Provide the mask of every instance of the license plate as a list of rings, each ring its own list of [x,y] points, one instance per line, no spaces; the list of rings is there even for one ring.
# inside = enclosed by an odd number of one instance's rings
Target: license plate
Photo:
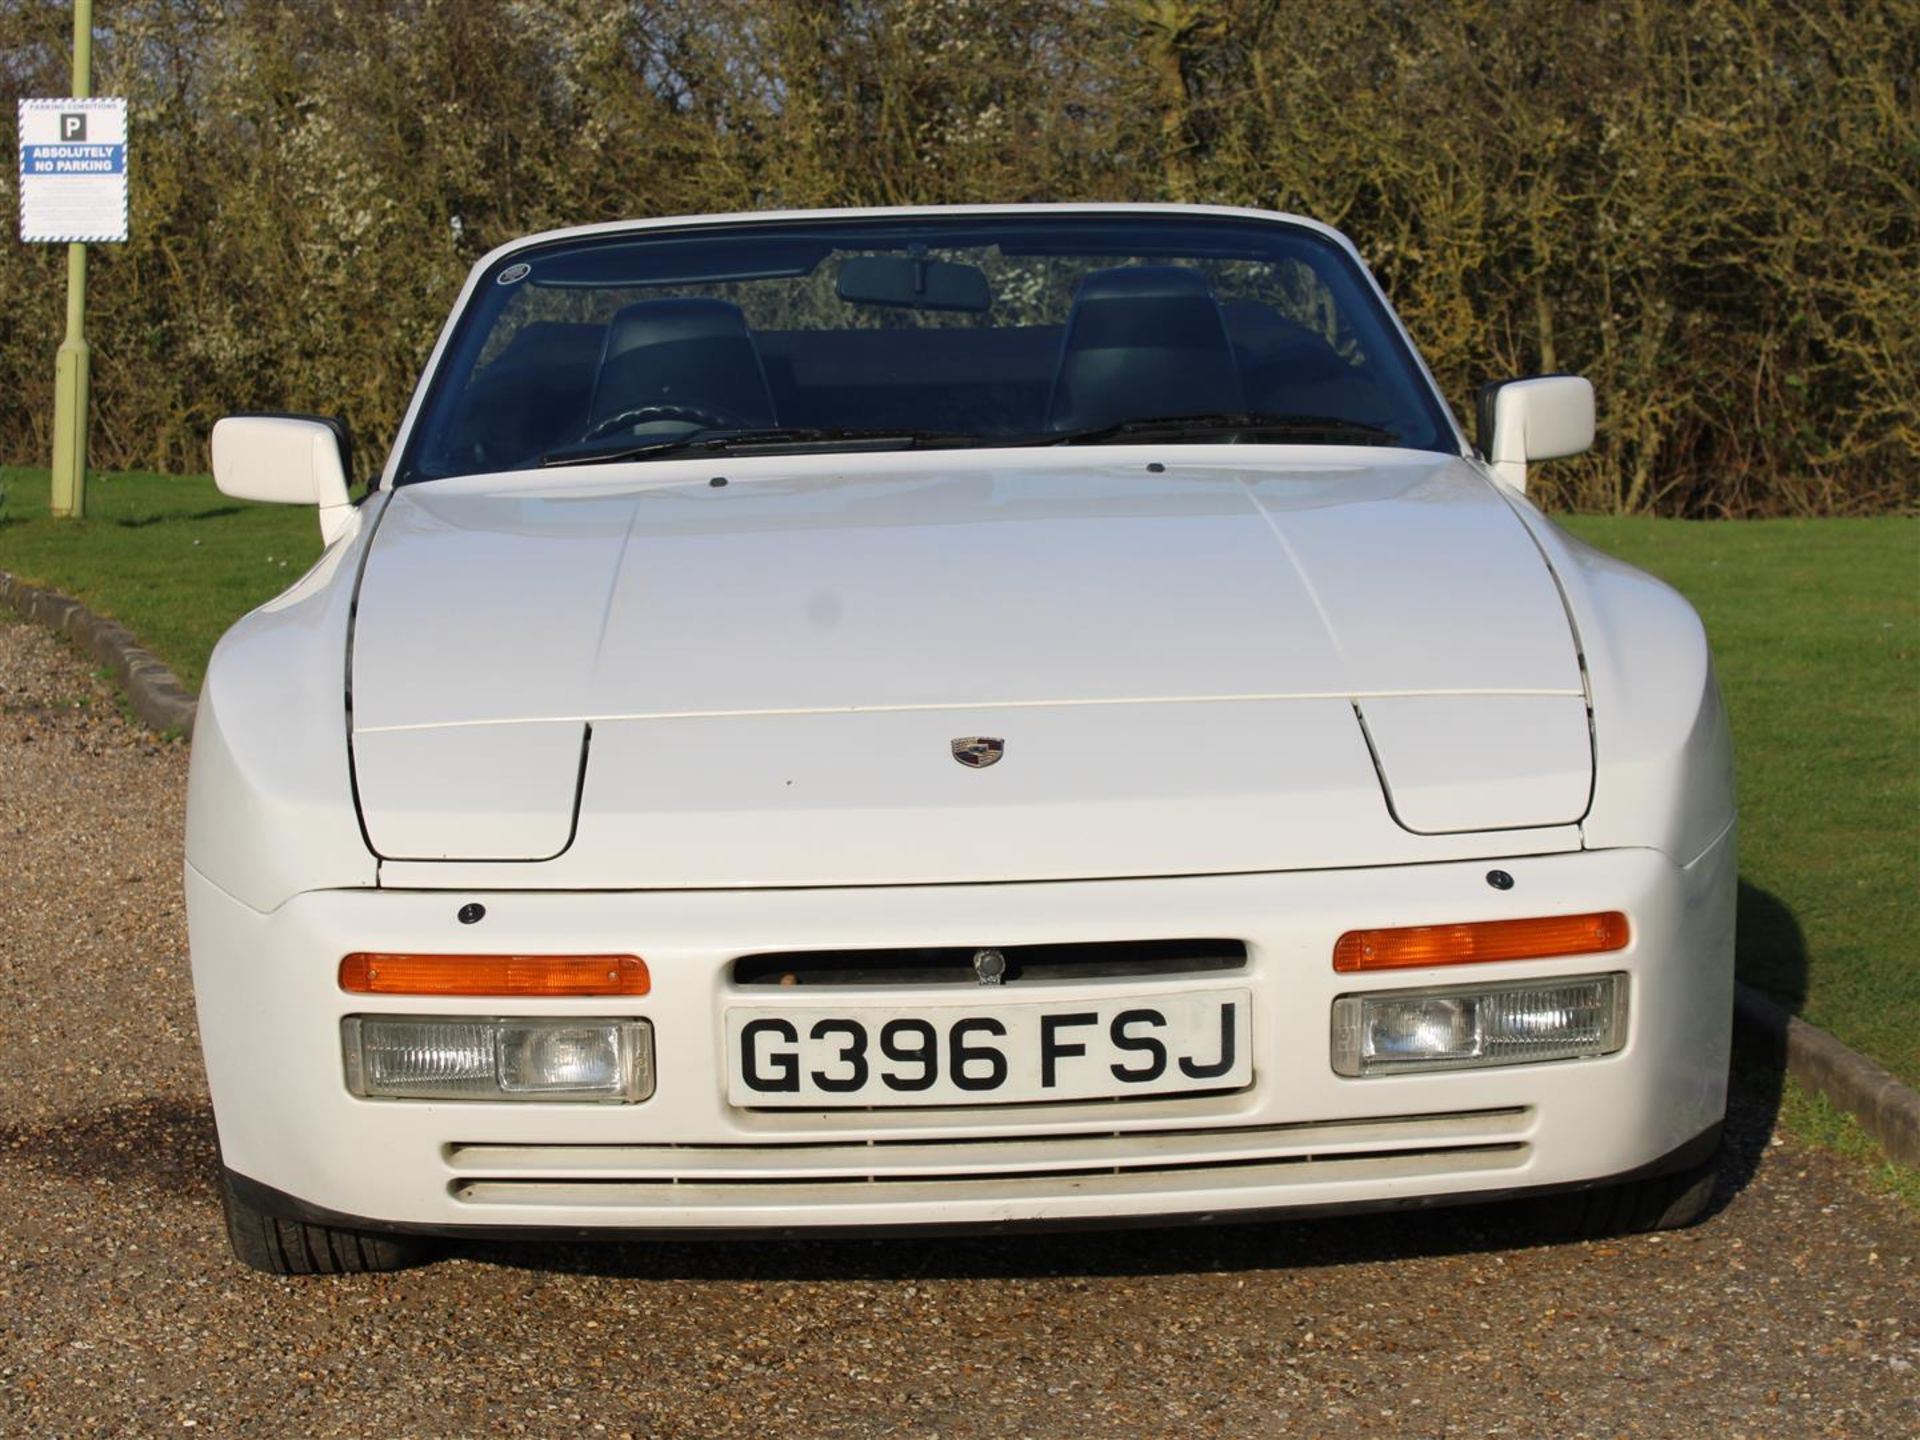
[[[1251,1080],[1250,992],[1242,989],[1107,996],[1095,1001],[957,999],[902,1006],[796,1005],[727,1009],[728,1100],[738,1107],[897,1107],[1141,1097],[1244,1087]]]

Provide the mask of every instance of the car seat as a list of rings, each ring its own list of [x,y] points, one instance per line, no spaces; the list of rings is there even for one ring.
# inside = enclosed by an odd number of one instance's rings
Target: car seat
[[[588,431],[622,413],[646,406],[685,407],[753,427],[776,424],[775,411],[761,357],[739,306],[709,298],[673,297],[637,301],[619,310],[609,323],[588,413]]]

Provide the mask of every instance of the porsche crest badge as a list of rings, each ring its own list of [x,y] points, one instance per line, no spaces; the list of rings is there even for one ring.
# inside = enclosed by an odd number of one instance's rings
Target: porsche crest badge
[[[956,761],[966,767],[980,769],[994,765],[1003,757],[1006,742],[1000,737],[967,736],[954,738],[950,743],[951,753]]]

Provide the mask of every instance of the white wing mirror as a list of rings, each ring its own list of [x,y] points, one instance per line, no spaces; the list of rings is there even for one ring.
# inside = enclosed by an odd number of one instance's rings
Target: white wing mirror
[[[346,530],[353,516],[348,479],[350,444],[344,424],[337,420],[295,415],[238,415],[220,419],[213,428],[211,442],[213,472],[218,490],[229,496],[261,502],[318,505],[323,543],[329,543]]]
[[[1578,376],[1552,375],[1492,383],[1480,388],[1479,397],[1480,444],[1497,477],[1524,494],[1527,463],[1576,455],[1590,449],[1595,436],[1595,400],[1591,382]]]

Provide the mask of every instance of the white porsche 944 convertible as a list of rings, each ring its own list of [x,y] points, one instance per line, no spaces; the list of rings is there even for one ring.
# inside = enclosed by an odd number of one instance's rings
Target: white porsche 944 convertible
[[[213,431],[214,472],[228,495],[317,505],[327,549],[311,573],[230,630],[210,661],[193,747],[186,876],[195,982],[233,1245],[243,1261],[282,1273],[390,1268],[426,1255],[434,1237],[823,1233],[1239,1219],[1518,1197],[1575,1231],[1684,1224],[1707,1205],[1725,1102],[1731,1011],[1735,818],[1729,740],[1701,624],[1673,590],[1565,536],[1525,498],[1528,466],[1587,447],[1595,409],[1585,380],[1551,375],[1485,387],[1470,441],[1350,243],[1323,226],[1270,213],[1195,207],[1026,207],[712,216],[566,230],[509,244],[475,266],[380,475],[354,499],[344,430],[312,417],[237,415]]]

